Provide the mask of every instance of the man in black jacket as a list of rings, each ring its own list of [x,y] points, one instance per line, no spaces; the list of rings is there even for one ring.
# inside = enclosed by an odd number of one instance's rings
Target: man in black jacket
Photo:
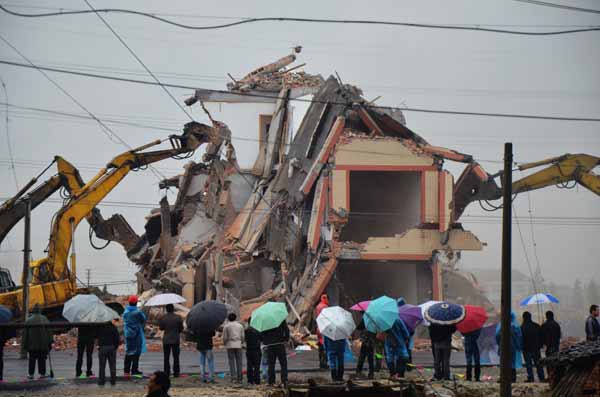
[[[281,381],[284,385],[287,384],[287,361],[286,344],[288,343],[290,335],[286,320],[284,320],[279,326],[273,329],[261,332],[261,338],[263,343],[266,347],[266,351],[268,363],[268,381],[269,385],[274,385],[275,381],[275,368],[276,360],[279,360],[281,372],[280,371]]]
[[[245,331],[247,373],[248,383],[258,385],[260,384],[261,345],[261,333],[249,325],[251,320],[250,318],[248,321],[248,326]]]
[[[82,365],[84,352],[86,356],[86,372],[85,377],[89,377],[93,375],[92,371],[93,355],[95,336],[95,329],[92,327],[78,327],[77,347],[76,370],[76,377],[82,377]]]
[[[543,382],[545,377],[543,367],[539,365],[540,355],[540,351],[542,343],[541,333],[541,329],[540,325],[532,321],[531,313],[527,311],[523,313],[523,321],[521,327],[523,342],[523,356],[527,372],[527,382],[534,382],[533,366],[537,367],[536,368],[539,380]]]
[[[180,371],[180,362],[179,358],[180,352],[180,335],[183,330],[183,322],[180,316],[174,313],[174,306],[171,304],[167,304],[166,309],[167,313],[159,320],[159,328],[164,331],[163,338],[164,371],[170,377],[170,356],[172,351],[173,359],[173,373],[174,377],[179,377]]]
[[[434,359],[434,378],[437,380],[450,380],[450,368],[451,346],[452,335],[456,330],[456,325],[441,325],[432,323],[429,327],[430,338],[432,343],[432,347]]]
[[[99,327],[97,332],[98,344],[99,368],[99,377],[98,384],[102,386],[105,384],[105,371],[106,363],[108,362],[110,374],[110,381],[111,385],[115,385],[116,381],[116,359],[117,349],[120,343],[120,339],[119,334],[114,322],[118,321],[118,319],[114,319],[112,323]]]
[[[362,319],[357,328],[360,338],[361,344],[356,370],[357,375],[361,376],[365,359],[367,360],[369,368],[368,378],[373,380],[375,367],[374,362],[374,351],[376,334],[373,333],[366,329],[364,322],[364,319]]]
[[[590,314],[586,320],[585,326],[586,338],[587,341],[591,341],[600,340],[600,323],[598,320],[600,313],[600,309],[598,305],[594,304],[590,306],[589,312]]]
[[[546,346],[545,356],[548,356],[559,351],[560,342],[561,336],[561,328],[559,324],[554,320],[554,315],[552,311],[545,312],[546,320],[541,326],[542,338],[542,344]]]

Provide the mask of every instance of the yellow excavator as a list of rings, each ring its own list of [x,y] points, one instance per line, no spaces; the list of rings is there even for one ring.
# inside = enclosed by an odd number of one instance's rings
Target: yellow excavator
[[[73,239],[76,228],[82,219],[88,217],[94,209],[123,179],[131,171],[142,169],[155,162],[170,158],[189,158],[200,145],[209,141],[209,135],[186,129],[183,135],[169,137],[171,149],[144,152],[149,148],[160,144],[164,141],[158,140],[123,153],[114,158],[89,181],[81,187],[71,188],[70,196],[65,204],[54,217],[49,241],[47,257],[31,262],[30,269],[31,279],[29,285],[29,309],[38,303],[45,311],[59,310],[66,301],[79,292],[76,283],[76,253]],[[0,294],[0,303],[16,312],[23,312],[23,291],[21,285],[10,291]]]
[[[56,192],[63,188],[65,192],[62,196],[66,201],[73,191],[79,190],[85,185],[77,168],[60,156],[56,156],[51,164],[37,176],[33,178],[13,197],[3,203],[0,207],[0,244],[16,224],[25,216],[29,206],[30,212]],[[138,242],[139,238],[124,218],[119,214],[115,214],[106,221],[96,207],[85,217],[90,225],[90,240],[94,231],[98,238],[107,240],[107,244],[114,241],[122,245],[126,251],[132,250]],[[0,267],[0,293],[16,290],[16,286],[8,270]],[[57,173],[30,191],[31,187],[35,185],[41,175],[50,168],[54,163],[57,167]]]
[[[577,183],[600,196],[600,175],[593,172],[594,168],[600,165],[600,157],[584,154],[566,154],[561,156],[551,158],[535,162],[519,164],[518,169],[523,171],[547,165],[547,167],[512,183],[512,193],[517,194],[554,185],[570,188]],[[497,185],[494,178],[502,175],[501,171],[493,175],[488,174],[477,162],[470,162],[457,181],[454,188],[454,221],[459,219],[468,204],[474,201],[481,201],[496,200],[502,198],[502,188]]]

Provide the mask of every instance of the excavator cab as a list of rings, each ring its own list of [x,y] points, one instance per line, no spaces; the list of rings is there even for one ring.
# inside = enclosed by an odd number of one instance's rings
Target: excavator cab
[[[0,268],[0,293],[9,292],[14,290],[18,288],[12,279],[12,278],[9,270],[5,268]]]

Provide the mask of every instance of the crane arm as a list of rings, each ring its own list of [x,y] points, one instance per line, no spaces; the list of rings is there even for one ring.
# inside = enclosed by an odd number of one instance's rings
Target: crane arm
[[[81,188],[84,184],[78,171],[71,163],[57,155],[53,161],[57,164],[58,172],[47,180],[28,193],[29,189],[38,181],[38,177],[32,178],[15,196],[3,203],[0,209],[0,244],[10,231],[25,215],[27,208],[27,201],[29,201],[30,209],[34,209],[63,186],[70,194]]]
[[[52,227],[48,252],[48,256],[36,262],[35,266],[41,266],[47,263],[50,278],[54,280],[66,279],[68,275],[67,261],[74,231],[81,220],[92,212],[93,208],[105,198],[123,179],[130,171],[174,156],[193,152],[198,146],[206,141],[205,137],[194,133],[185,132],[182,136],[170,136],[172,149],[147,152],[141,152],[162,142],[158,140],[121,154],[116,157],[76,193],[72,195],[68,203],[57,213]],[[71,275],[71,282],[75,283],[74,275]]]

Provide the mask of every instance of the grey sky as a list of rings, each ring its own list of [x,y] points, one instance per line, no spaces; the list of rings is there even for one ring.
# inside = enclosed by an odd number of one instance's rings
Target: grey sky
[[[361,86],[367,98],[382,97],[377,104],[439,109],[593,117],[600,117],[599,32],[553,37],[535,37],[391,27],[286,23],[263,23],[213,31],[183,30],[138,17],[109,14],[104,17],[145,62],[163,81],[187,84],[205,88],[225,89],[227,71],[236,77],[289,53],[293,45],[304,45],[298,61],[307,63],[306,71],[327,76],[337,70],[344,82]],[[124,7],[149,12],[190,15],[171,17],[192,24],[209,24],[226,21],[215,17],[287,16],[376,19],[447,24],[540,25],[600,25],[600,15],[535,6],[506,0],[474,1],[362,1],[244,2],[93,1],[95,7]],[[532,161],[567,153],[600,154],[599,123],[549,121],[439,115],[406,112],[408,126],[434,144],[473,154],[491,174],[501,168],[503,141],[513,141],[517,162]],[[33,19],[24,19],[0,13],[0,33],[35,62],[72,67],[94,66],[99,73],[138,71],[132,77],[151,79],[95,15]],[[95,123],[20,111],[10,111],[10,129],[20,187],[58,153],[80,167],[87,181],[101,166],[126,148],[109,140]],[[50,75],[96,115],[176,128],[189,120],[160,88],[54,74]],[[600,279],[597,245],[600,226],[534,225],[534,229],[543,275],[552,281],[572,284],[575,277]],[[0,65],[0,75],[7,85],[9,101],[13,104],[82,113],[76,106],[36,71]],[[567,192],[553,187],[531,193],[532,216],[581,217],[600,218],[599,198],[582,187]],[[135,270],[120,247],[113,245],[101,253],[92,249],[87,241],[87,225],[83,222],[77,232],[80,278],[86,268],[92,268],[92,281],[131,280]],[[463,267],[500,267],[500,222],[493,224],[477,224],[464,217],[464,226],[488,244],[483,252],[463,254]],[[155,176],[149,171],[130,174],[106,200],[156,204],[161,196]],[[60,204],[48,203],[37,208],[33,216],[33,258],[42,257],[48,238],[51,219]],[[22,226],[15,228],[1,248],[0,263],[12,270],[14,279],[21,265]],[[16,190],[8,163],[7,137],[1,120],[0,197],[12,196]],[[111,126],[133,147],[169,134],[158,130]],[[3,1],[3,5],[31,13],[43,10],[20,8],[16,5],[86,9],[83,1]],[[149,209],[100,207],[105,215],[121,212],[140,235]],[[527,271],[526,260],[516,227],[513,250],[515,266]],[[528,221],[528,196],[522,193],[515,202],[518,218]],[[530,226],[521,226],[528,257],[535,267]],[[169,160],[157,165],[166,175],[172,175],[185,163]],[[0,59],[21,60],[12,50],[0,42]],[[467,215],[501,215],[484,213],[475,202],[467,211]],[[582,7],[599,8],[597,1],[577,1]],[[456,179],[463,167],[459,164],[448,164]],[[171,90],[182,101],[191,91]],[[200,108],[190,110],[199,121],[205,120]],[[244,152],[244,144],[238,141],[236,151]]]

